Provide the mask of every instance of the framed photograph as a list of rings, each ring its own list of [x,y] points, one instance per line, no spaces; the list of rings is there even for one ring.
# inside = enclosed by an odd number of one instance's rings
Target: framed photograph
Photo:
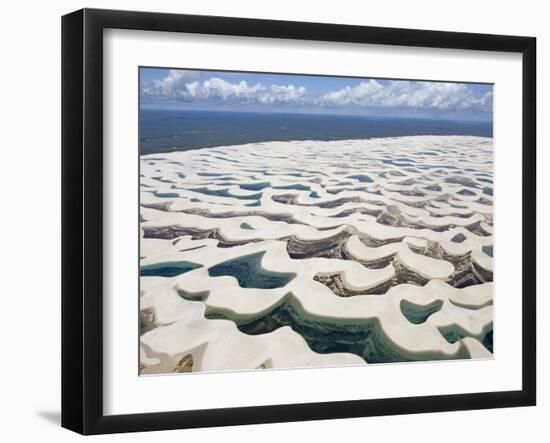
[[[62,159],[63,163],[62,426],[83,434],[92,434],[535,405],[536,399],[536,199],[535,38],[217,17],[84,9],[62,17]]]

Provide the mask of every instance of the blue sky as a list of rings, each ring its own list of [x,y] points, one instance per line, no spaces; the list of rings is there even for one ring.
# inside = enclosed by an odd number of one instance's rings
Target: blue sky
[[[231,72],[151,68],[140,68],[140,103],[143,108],[232,111],[239,112],[283,112],[364,115],[387,117],[407,117],[461,120],[492,120],[493,85],[440,82],[430,82],[360,78]]]

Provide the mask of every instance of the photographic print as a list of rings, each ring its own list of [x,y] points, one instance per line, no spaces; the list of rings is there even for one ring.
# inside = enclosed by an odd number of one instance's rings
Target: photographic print
[[[474,83],[140,67],[139,72],[139,238],[139,321],[140,375],[361,365],[493,358],[493,84]]]

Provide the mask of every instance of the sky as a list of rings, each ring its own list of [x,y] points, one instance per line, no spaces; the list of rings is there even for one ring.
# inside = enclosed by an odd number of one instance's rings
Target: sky
[[[233,72],[153,68],[140,68],[140,106],[144,109],[169,109],[250,112],[314,113],[409,118],[427,118],[453,120],[469,120],[492,121],[493,86],[486,84],[392,80],[383,79]]]

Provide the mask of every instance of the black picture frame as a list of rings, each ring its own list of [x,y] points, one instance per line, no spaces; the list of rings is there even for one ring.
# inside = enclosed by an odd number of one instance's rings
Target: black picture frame
[[[95,434],[310,420],[524,406],[536,405],[536,38],[417,30],[207,16],[83,9],[64,16],[62,20],[62,426],[83,434]],[[102,145],[103,129],[103,31],[109,28],[308,40],[508,52],[522,54],[523,83],[522,112],[523,203],[522,212],[522,389],[514,391],[493,392],[299,404],[291,404],[122,415],[103,415],[103,301],[102,297],[103,271],[103,149]]]

